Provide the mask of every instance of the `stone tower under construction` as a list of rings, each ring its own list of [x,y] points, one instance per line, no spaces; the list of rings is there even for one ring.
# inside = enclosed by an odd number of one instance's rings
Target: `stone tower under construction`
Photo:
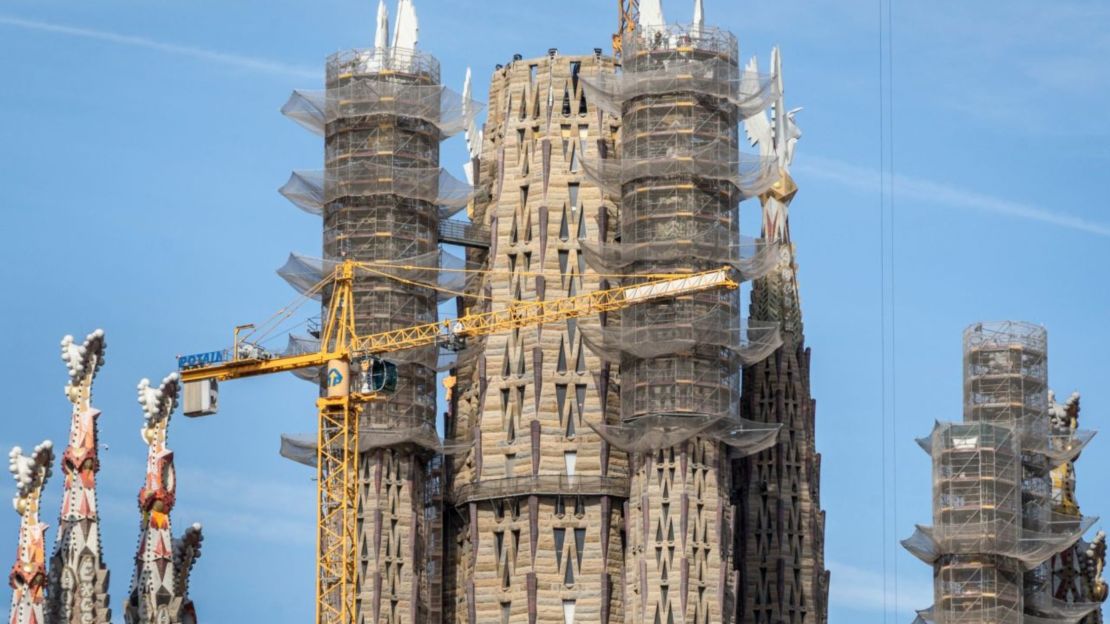
[[[442,86],[439,61],[419,47],[413,0],[399,0],[392,34],[384,0],[380,0],[374,46],[328,56],[322,91],[294,91],[282,113],[323,138],[323,170],[294,172],[279,192],[321,220],[321,257],[293,254],[279,272],[299,293],[322,303],[324,328],[349,311],[349,332],[362,337],[420,326],[435,328],[429,346],[388,352],[396,380],[369,384],[372,348],[334,358],[318,326],[276,353],[236,335],[231,357],[235,365],[324,353],[295,371],[327,396],[376,395],[358,413],[357,431],[330,417],[324,400],[317,434],[282,436],[282,455],[319,468],[317,617],[369,624],[599,622],[605,624],[824,623],[826,609],[818,467],[787,209],[796,189],[788,171],[798,131],[785,110],[777,51],[769,75],[741,61],[736,36],[705,24],[700,0],[690,25],[667,25],[659,0],[645,0],[616,57],[604,54],[517,56],[493,72],[486,123],[480,127],[468,77],[461,96]],[[63,535],[46,595],[38,499],[52,456],[48,443],[31,456],[13,453],[23,524],[14,611],[20,624],[67,619],[107,622],[107,572],[100,560],[95,507],[96,415],[84,386],[72,391],[74,432],[67,450]],[[182,377],[176,374],[138,391],[147,418],[148,474],[139,498],[144,528],[124,617],[129,622],[196,622],[187,576],[201,549],[199,525],[175,540],[169,528],[176,479],[165,434]],[[569,300],[586,293],[617,297],[609,306],[583,307],[553,323],[527,325],[524,304]],[[440,168],[440,142],[464,132],[470,153],[465,184]],[[470,332],[463,323],[438,322],[439,306],[452,299],[460,316],[493,311],[519,322]],[[763,238],[741,238],[739,204],[758,197],[763,214]],[[350,309],[331,308],[336,282],[326,279],[340,264],[352,292]],[[441,437],[437,427],[437,375],[444,372],[448,406]],[[743,320],[739,285],[754,280],[752,318]],[[198,414],[215,413],[215,384],[197,394]],[[329,464],[337,438],[358,472]],[[463,261],[443,250],[442,244],[467,246]],[[743,153],[743,129],[759,154]],[[99,353],[95,335],[80,354]],[[699,282],[700,288],[673,289],[674,282]],[[450,219],[465,206],[470,221]]]
[[[764,359],[782,344],[780,318],[742,322],[738,291],[726,290],[629,307],[619,313],[491,335],[467,346],[455,367],[445,435],[468,451],[450,458],[449,488],[454,509],[447,531],[445,620],[456,622],[744,622],[741,600],[752,554],[739,549],[740,458],[777,444],[785,417],[764,413],[760,422],[741,419],[741,370]],[[624,283],[727,266],[738,280],[759,279],[793,256],[788,237],[753,241],[739,237],[738,203],[792,183],[773,140],[765,140],[759,156],[741,156],[741,123],[776,103],[782,83],[741,65],[735,36],[702,23],[699,3],[692,26],[667,26],[660,7],[642,3],[639,24],[625,39],[621,67],[599,50],[588,56],[517,57],[494,72],[484,133],[472,132],[473,223],[490,231],[489,249],[470,252],[468,265],[488,269],[469,285],[459,313],[506,308],[516,302],[561,297]],[[800,622],[824,622],[824,596],[816,599]],[[809,566],[825,582],[820,550]],[[792,532],[823,530],[822,522]]]
[[[623,621],[621,532],[628,487],[627,461],[587,425],[605,420],[612,368],[586,346],[578,319],[491,335],[468,349],[459,362],[454,411],[446,430],[453,441],[473,444],[467,453],[453,457],[453,501],[458,513],[453,537],[449,542],[449,621],[464,622]],[[516,301],[563,297],[598,289],[605,281],[586,261],[582,246],[614,237],[612,205],[604,201],[600,188],[584,176],[584,164],[612,151],[618,131],[617,120],[586,98],[585,79],[614,74],[614,59],[605,55],[565,56],[553,50],[544,58],[516,60],[494,72],[486,121],[474,174],[479,190],[470,219],[490,229],[489,251],[471,253],[485,258],[489,272],[466,299],[470,311],[502,309]]]
[[[800,134],[792,111],[786,110],[780,51],[772,51],[771,70],[775,99],[770,118],[762,111],[747,118],[744,125],[750,141],[759,148],[761,156],[774,159],[782,176],[759,196],[762,212],[761,236],[779,251],[774,270],[754,281],[751,295],[750,320],[774,324],[781,333],[782,344],[771,356],[744,369],[741,415],[757,423],[782,425],[778,443],[761,452],[735,461],[734,496],[739,506],[737,548],[742,578],[738,599],[739,621],[745,624],[825,624],[830,576],[824,565],[825,514],[820,505],[820,457],[815,448],[815,403],[810,394],[810,350],[805,346],[795,247],[790,236],[789,206],[798,189],[788,172]]]
[[[464,129],[471,106],[441,84],[439,61],[417,47],[418,29],[413,2],[400,0],[391,40],[385,2],[380,2],[375,47],[338,52],[327,59],[324,92],[295,91],[282,112],[324,138],[324,171],[295,173],[280,191],[298,206],[323,218],[323,260],[293,255],[279,273],[302,292],[320,298],[326,311],[332,293],[308,291],[339,262],[355,259],[361,266],[353,281],[355,331],[362,336],[436,321],[441,293],[438,285],[441,254],[439,247],[439,221],[470,200],[465,185],[445,174],[439,166],[440,141]],[[361,622],[421,622],[439,619],[440,576],[442,567],[438,514],[427,513],[437,481],[435,452],[441,449],[435,430],[437,355],[435,347],[403,351],[390,358],[397,366],[397,387],[362,410],[359,428],[359,452],[357,610]],[[303,463],[316,464],[315,437],[284,437],[282,454]],[[311,337],[303,337],[290,349],[320,349]],[[322,501],[321,515],[327,514],[329,501]],[[330,539],[328,531],[321,531],[320,540]]]

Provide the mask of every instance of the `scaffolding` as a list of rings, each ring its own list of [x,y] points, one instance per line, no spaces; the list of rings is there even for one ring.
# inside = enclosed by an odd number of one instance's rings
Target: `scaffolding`
[[[769,160],[740,154],[739,120],[768,106],[773,83],[741,70],[735,36],[711,27],[673,27],[635,31],[623,44],[623,74],[585,79],[587,91],[605,108],[621,115],[621,153],[582,164],[585,175],[620,205],[619,241],[583,245],[585,259],[599,272],[632,275],[693,272],[727,264],[736,267],[745,280],[765,274],[779,261],[777,248],[740,240],[738,202],[761,192],[780,177],[777,165]],[[738,291],[710,291],[673,300],[629,307],[605,327],[582,326],[587,345],[607,361],[620,362],[621,424],[601,426],[599,433],[622,448],[648,451],[657,445],[715,432],[732,441],[750,430],[738,420],[741,365],[764,358],[781,344],[776,324],[742,324]],[[751,435],[762,442],[774,437],[755,427]]]
[[[281,112],[324,139],[324,170],[294,172],[279,192],[304,211],[321,217],[323,258],[292,254],[278,273],[300,293],[320,300],[327,311],[332,288],[318,286],[340,261],[354,260],[359,264],[351,286],[355,332],[365,335],[434,322],[445,291],[461,292],[467,287],[463,261],[439,250],[445,223],[474,197],[470,185],[451,176],[439,166],[441,140],[465,130],[483,107],[441,86],[439,61],[423,51],[393,47],[338,52],[327,59],[324,91],[294,91]],[[360,609],[369,614],[386,607],[394,618],[406,611],[414,621],[438,620],[442,610],[442,457],[463,449],[460,445],[444,446],[436,431],[436,371],[456,365],[457,356],[432,347],[408,350],[394,359],[398,376],[396,389],[385,399],[368,403],[359,415],[358,452],[363,455],[359,493],[359,536],[363,562],[358,572]],[[314,466],[319,437],[283,435],[281,455]],[[318,334],[291,339],[285,350],[292,353],[319,347]],[[321,384],[321,370],[306,369],[301,376]],[[445,228],[456,240],[474,233]],[[388,537],[380,544],[383,518],[388,520]],[[398,550],[398,540],[411,540],[411,549]],[[389,579],[388,597],[382,595],[382,578]],[[411,589],[397,594],[404,583]]]
[[[1041,326],[1008,321],[974,324],[965,330],[963,338],[963,423],[938,423],[929,437],[917,441],[933,460],[933,527],[921,526],[902,544],[917,557],[934,566],[934,607],[919,613],[918,620],[946,624],[1020,624],[1024,622],[1076,622],[1095,608],[1089,604],[1066,604],[1053,598],[1045,588],[1045,561],[1077,542],[1097,519],[1054,511],[1048,470],[1058,462],[1072,459],[1092,437],[1089,432],[1054,432],[1050,430],[1047,375],[1047,334]]]

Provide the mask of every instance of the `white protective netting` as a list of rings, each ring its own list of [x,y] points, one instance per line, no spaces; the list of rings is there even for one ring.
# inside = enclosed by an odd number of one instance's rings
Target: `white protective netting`
[[[769,189],[783,176],[775,158],[736,152],[721,158],[711,158],[722,146],[712,145],[694,152],[656,143],[655,148],[659,153],[643,157],[609,158],[583,161],[582,168],[586,178],[601,189],[604,195],[611,198],[621,198],[624,185],[643,179],[691,179],[704,185],[710,183],[727,184],[735,189],[729,203],[737,203],[742,200],[755,197]]]
[[[388,115],[422,120],[435,125],[442,140],[465,131],[472,121],[477,120],[484,109],[484,104],[464,98],[458,93],[441,85],[419,85],[384,82],[374,79],[354,79],[337,88],[326,91],[294,90],[281,110],[283,114],[317,135],[324,136],[327,124],[341,117]]]
[[[415,282],[437,290],[440,300],[445,301],[457,296],[466,287],[467,275],[463,270],[466,264],[463,258],[442,250],[438,250],[407,258],[399,258],[393,261],[370,261],[361,263],[357,269],[358,273],[377,276],[395,281]],[[314,299],[321,301],[323,290],[317,286],[328,276],[333,274],[340,261],[329,260],[291,252],[284,265],[277,270],[278,275],[302,295],[308,294]]]
[[[690,237],[678,239],[671,237],[658,241],[647,241],[640,243],[600,242],[580,241],[581,251],[589,266],[600,274],[607,275],[625,274],[632,265],[647,263],[674,263],[681,260],[697,260],[719,265],[727,265],[736,270],[739,281],[751,281],[765,276],[777,267],[781,258],[782,243],[744,237],[737,238],[729,231],[715,226],[699,232],[690,232]]]
[[[689,92],[726,101],[734,107],[738,118],[744,119],[767,109],[779,96],[779,82],[775,76],[761,74],[751,65],[743,70],[739,70],[738,51],[735,37],[726,31],[702,26],[674,25],[665,27],[640,30],[626,38],[626,49],[623,55],[625,72],[618,75],[605,75],[583,78],[587,96],[597,107],[618,116],[626,102],[646,96],[677,92]]]
[[[283,355],[297,355],[313,353],[318,353],[320,350],[320,339],[312,336],[293,334],[288,335],[286,348]],[[322,367],[309,367],[291,371],[293,375],[301,379],[318,384],[323,382],[322,371]]]
[[[692,353],[709,347],[725,349],[737,357],[742,365],[750,365],[764,360],[782,344],[778,322],[749,321],[740,318],[731,306],[724,305],[707,308],[690,299],[674,299],[657,306],[635,306],[624,311],[619,324],[602,326],[592,323],[580,323],[584,343],[597,355],[606,361],[619,362],[624,358],[643,359],[675,354]]]
[[[391,195],[428,202],[448,211],[448,216],[456,213],[473,198],[474,189],[464,181],[457,179],[444,169],[435,167],[397,167],[387,164],[363,161],[354,161],[329,167],[326,171],[294,171],[288,181],[279,189],[280,193],[301,209],[312,214],[321,215],[325,204],[340,198]]]
[[[740,240],[738,209],[739,201],[762,193],[781,177],[776,160],[740,155],[739,121],[745,116],[764,110],[773,98],[774,80],[740,71],[735,36],[713,28],[669,27],[631,33],[623,57],[623,74],[615,77],[588,79],[587,98],[621,118],[621,153],[583,163],[583,173],[619,207],[619,241],[581,245],[588,264],[601,273],[620,276],[627,283],[649,274],[682,274],[726,266],[741,281],[765,275],[779,263],[778,248]],[[738,291],[721,290],[632,306],[610,316],[605,327],[584,322],[582,333],[587,346],[605,360],[619,363],[620,422],[597,426],[600,433],[615,445],[637,453],[666,447],[697,436],[725,442],[738,454],[755,452],[775,443],[779,430],[739,420],[741,367],[765,358],[781,345],[778,323],[743,324]]]
[[[934,591],[936,598],[933,608],[933,621],[939,624],[1023,624],[1022,570],[1011,561],[1002,557],[980,556],[950,556],[935,566],[934,581]]]
[[[383,426],[360,432],[359,439],[359,451],[363,453],[375,448],[409,444],[445,455],[453,455],[465,452],[470,448],[470,444],[450,443],[445,444],[440,439],[434,426],[426,423],[406,422],[399,421],[389,426]],[[315,468],[317,460],[317,435],[310,433],[281,435],[280,455],[295,462]]]
[[[440,220],[450,218],[461,211],[474,196],[474,189],[465,182],[456,178],[444,169],[407,168],[403,169],[373,164],[359,164],[333,168],[333,173],[327,173],[323,170],[299,170],[292,172],[287,182],[279,189],[279,193],[300,209],[313,215],[322,216],[327,202],[342,196],[396,195],[429,202],[438,206]]]
[[[738,418],[726,418],[718,416],[678,414],[654,414],[632,421],[613,424],[602,424],[588,423],[600,436],[614,446],[627,452],[644,453],[677,446],[694,437],[709,438],[723,442],[733,448],[736,456],[747,456],[766,449],[776,444],[781,425],[771,425]]]
[[[919,613],[918,620],[945,624],[980,624],[1038,622],[1077,622],[1094,610],[1091,603],[1070,603],[1052,598],[1046,561],[1075,545],[1098,519],[1054,510],[1050,468],[1075,459],[1093,436],[1093,432],[1050,428],[1047,389],[1047,334],[1042,327],[1026,323],[1008,321],[973,324],[963,334],[964,422],[935,424],[932,435],[917,442],[933,459],[933,527],[919,526],[911,537],[901,542],[909,552],[935,567],[935,603],[931,610]]]
[[[1097,518],[1071,516],[1053,512],[1050,498],[1040,491],[1041,483],[1026,474],[1019,438],[1009,426],[985,423],[943,423],[936,426],[929,446],[933,459],[933,487],[934,525],[930,527],[919,526],[913,535],[902,543],[912,554],[931,564],[950,553],[977,553],[1004,556],[1021,562],[1025,569],[1032,569],[1072,545],[1096,522]]]

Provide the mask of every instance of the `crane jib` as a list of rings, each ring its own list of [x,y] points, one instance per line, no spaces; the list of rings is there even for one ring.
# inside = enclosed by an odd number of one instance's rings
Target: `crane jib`
[[[178,357],[177,362],[179,370],[183,370],[223,363],[230,360],[230,351],[226,349],[187,355]]]

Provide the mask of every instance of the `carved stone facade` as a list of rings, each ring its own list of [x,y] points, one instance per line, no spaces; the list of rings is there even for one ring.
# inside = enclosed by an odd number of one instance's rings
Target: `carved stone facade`
[[[738,553],[742,582],[738,603],[739,619],[743,624],[823,624],[828,621],[827,605],[829,574],[824,567],[825,512],[820,508],[820,459],[814,444],[814,419],[815,403],[810,394],[810,352],[800,334],[784,332],[783,345],[770,358],[744,370],[743,417],[761,422],[784,424],[778,445],[736,463],[736,495],[739,501]],[[766,301],[766,292],[782,285],[778,277],[773,275],[757,281],[753,289],[752,318],[766,313],[759,304]]]
[[[607,407],[612,409],[608,367],[586,346],[576,320],[490,335],[460,360],[454,415],[448,423],[448,437],[473,445],[467,453],[453,458],[453,493],[458,512],[449,550],[448,621],[472,623],[621,622],[625,617],[621,598],[623,547],[621,540],[628,475],[625,454],[613,451],[588,425],[604,422]],[[487,275],[465,304],[471,311],[501,309],[515,301],[563,297],[601,288],[604,283],[586,263],[580,245],[613,237],[611,205],[584,175],[584,162],[611,148],[618,132],[616,119],[600,111],[585,96],[583,78],[614,73],[613,59],[601,55],[565,56],[555,53],[531,60],[517,59],[494,73],[475,183],[480,190],[470,217],[491,230]],[[472,252],[471,262],[482,262],[486,252]]]
[[[767,359],[744,369],[741,417],[762,423],[782,425],[777,445],[735,462],[734,496],[740,506],[737,544],[741,581],[738,603],[738,622],[745,624],[825,624],[828,620],[829,573],[824,566],[825,513],[820,506],[821,457],[815,446],[815,402],[810,393],[810,351],[805,345],[795,249],[790,237],[789,206],[798,190],[788,171],[801,132],[785,103],[780,52],[772,51],[772,74],[778,96],[770,119],[762,112],[745,120],[748,137],[764,157],[777,159],[783,177],[759,197],[762,209],[762,237],[780,245],[778,267],[752,284],[750,320],[778,323],[783,344]]]

